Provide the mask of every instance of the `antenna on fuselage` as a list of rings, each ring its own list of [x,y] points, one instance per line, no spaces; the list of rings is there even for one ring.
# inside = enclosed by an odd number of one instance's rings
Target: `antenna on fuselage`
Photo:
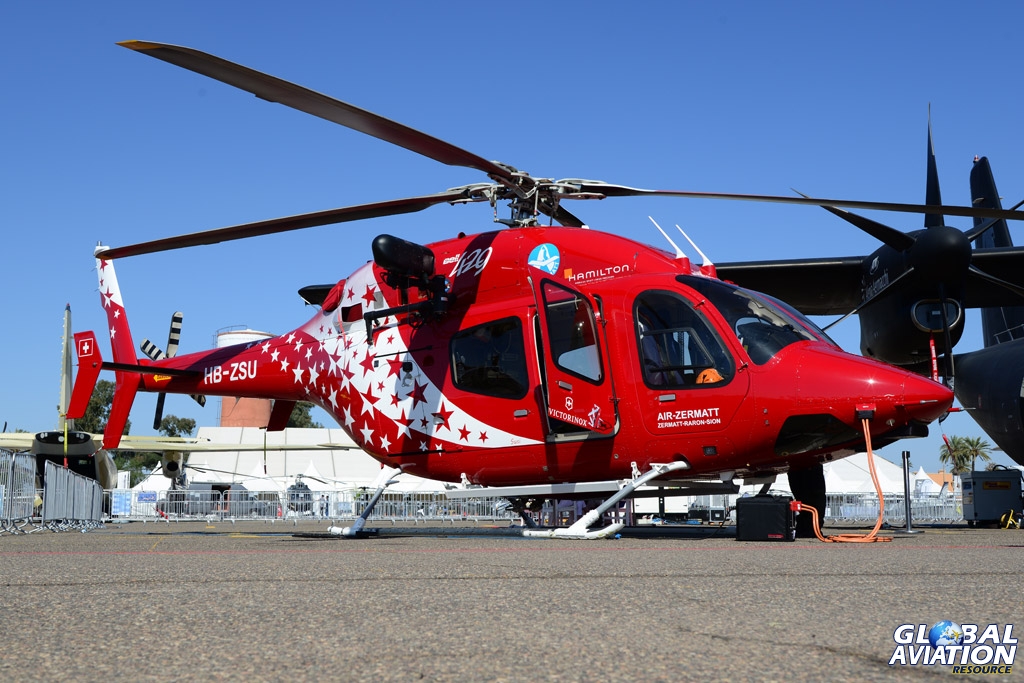
[[[676,224],[677,229],[698,253],[702,259],[702,263],[700,267],[701,273],[708,276],[717,278],[717,272],[714,264],[702,251],[696,244],[678,224]]]
[[[676,259],[683,259],[687,258],[685,254],[667,234],[655,220],[649,215],[649,219],[674,249]]]
[[[675,225],[677,229],[691,245],[702,258],[702,265],[710,266],[714,265],[696,244],[682,229],[678,224]]]

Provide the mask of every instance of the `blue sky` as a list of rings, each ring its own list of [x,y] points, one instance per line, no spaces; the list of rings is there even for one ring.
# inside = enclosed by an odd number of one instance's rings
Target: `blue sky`
[[[945,203],[968,204],[968,176],[974,154],[989,156],[1007,207],[1024,196],[1018,32],[1024,16],[1020,3],[886,2],[559,3],[526,1],[515,3],[340,2],[6,3],[0,9],[2,81],[0,183],[7,248],[0,409],[9,429],[41,430],[55,426],[62,309],[70,302],[76,330],[105,328],[91,255],[97,241],[113,246],[267,218],[436,191],[486,179],[469,169],[451,168],[117,46],[116,41],[142,39],[191,46],[292,81],[410,125],[478,154],[545,177],[581,177],[650,188],[817,196],[897,202],[923,202],[928,104]],[[421,242],[492,228],[488,207],[436,207],[417,214],[122,260],[116,265],[136,342],[147,336],[162,346],[172,312],[185,312],[182,353],[209,347],[218,328],[239,325],[279,333],[311,316],[295,292],[304,285],[337,281],[369,258],[369,240],[385,231]],[[593,227],[660,244],[647,215],[668,226],[678,222],[716,261],[868,254],[877,243],[821,209],[697,200],[628,198],[573,205],[572,210]],[[967,415],[953,415],[927,439],[904,443],[916,465],[938,470],[939,434],[983,435]],[[215,425],[217,400],[203,411],[185,397],[169,397],[165,411]],[[132,413],[133,433],[148,434],[156,397],[141,394]],[[918,215],[866,214],[904,231],[922,226]],[[833,328],[846,350],[858,350],[857,320]],[[958,352],[980,347],[978,315],[972,313]],[[881,453],[898,461],[900,444]]]

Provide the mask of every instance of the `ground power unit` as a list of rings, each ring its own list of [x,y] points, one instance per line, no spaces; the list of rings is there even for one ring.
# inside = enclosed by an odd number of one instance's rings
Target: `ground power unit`
[[[1003,515],[1012,510],[1017,514],[1021,513],[1022,501],[1021,472],[1016,469],[1003,469],[999,470],[967,472],[961,475],[963,511],[964,518],[970,525],[996,523]]]
[[[791,504],[793,499],[787,496],[771,495],[758,495],[738,499],[736,503],[736,538],[740,541],[777,541],[786,542],[795,540],[796,530],[796,515]]]

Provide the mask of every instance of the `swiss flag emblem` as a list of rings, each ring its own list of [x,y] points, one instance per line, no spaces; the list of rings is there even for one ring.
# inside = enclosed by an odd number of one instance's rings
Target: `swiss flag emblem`
[[[77,341],[77,353],[80,359],[93,356],[93,339],[81,339]]]

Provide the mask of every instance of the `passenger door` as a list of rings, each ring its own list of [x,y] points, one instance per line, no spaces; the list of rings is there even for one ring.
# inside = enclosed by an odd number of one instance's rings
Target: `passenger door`
[[[543,278],[537,284],[530,278],[537,304],[547,414],[554,433],[567,431],[560,423],[569,426],[569,431],[583,430],[604,434],[612,434],[616,424],[614,390],[603,354],[602,332],[590,299],[581,292],[564,284]]]
[[[651,434],[660,435],[704,434],[725,431],[746,398],[749,388],[749,375],[722,340],[720,331],[702,312],[701,307],[678,292],[663,290],[649,290],[638,293],[633,303],[640,381],[636,385],[644,423]]]

